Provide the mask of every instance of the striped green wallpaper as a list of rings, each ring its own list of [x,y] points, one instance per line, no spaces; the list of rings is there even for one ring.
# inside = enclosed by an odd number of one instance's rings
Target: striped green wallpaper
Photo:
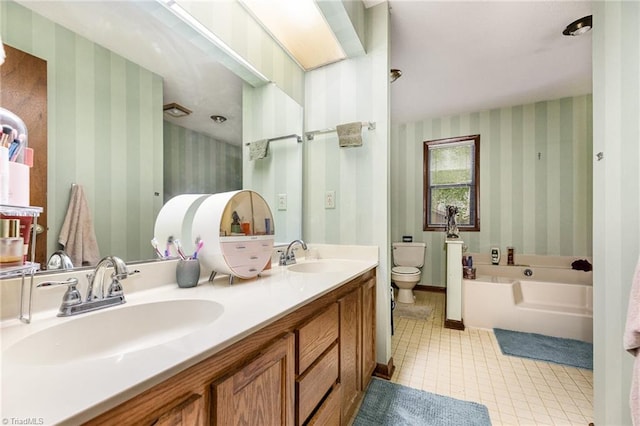
[[[269,154],[266,158],[251,161],[249,155],[249,147],[243,144],[243,175],[242,184],[244,189],[254,190],[263,196],[271,209],[274,219],[275,239],[276,243],[286,243],[302,237],[302,158],[303,146],[294,137],[270,142]],[[243,88],[243,143],[250,143],[259,140],[294,134],[302,136],[303,120],[303,108],[273,83],[254,88],[246,83]],[[287,209],[278,209],[278,194],[285,194],[287,198]]]
[[[161,197],[153,194],[162,192],[162,78],[11,1],[1,1],[0,5],[1,17],[1,33],[4,42],[47,61],[48,79],[48,159],[49,163],[48,192],[48,253],[57,248],[56,240],[67,209],[71,184],[76,183],[84,186],[90,208],[93,213],[98,243],[102,255],[114,254],[126,259],[150,258],[154,255],[149,243],[152,237],[154,220],[162,204]]]
[[[366,25],[367,55],[349,59],[308,72],[305,79],[305,131],[332,128],[339,124],[357,121],[374,121],[377,129],[371,131],[363,129],[363,146],[355,148],[339,148],[336,132],[319,135],[312,141],[305,141],[304,164],[304,179],[303,232],[305,241],[313,243],[374,245],[379,247],[379,265],[377,273],[377,361],[386,364],[391,356],[390,339],[390,324],[389,261],[390,245],[388,233],[389,221],[389,85],[388,81],[389,15],[387,3],[367,9],[365,13]],[[335,209],[326,209],[324,203],[326,190],[335,190],[336,204]]]
[[[207,135],[178,126],[164,120],[164,202],[179,194],[210,194],[235,190],[242,188],[242,153],[240,147],[216,140]]]
[[[640,252],[640,26],[640,3],[636,1],[596,1],[593,8],[593,101],[594,105],[593,152],[603,154],[602,161],[593,157],[593,187],[594,333],[594,424],[599,425],[632,425],[629,401],[632,378],[637,372],[637,357],[634,374],[634,358],[624,350],[622,343],[628,308],[637,308],[638,301],[630,298],[634,273]]]
[[[480,215],[481,231],[460,234],[471,252],[489,252],[490,246],[515,246],[516,254],[563,255],[590,256],[592,241],[592,214],[591,210],[592,172],[590,161],[592,149],[592,95],[580,96],[403,124],[391,125],[391,239],[400,242],[402,235],[412,235],[415,241],[427,242],[427,255],[422,281],[424,285],[444,286],[445,272],[444,232],[422,232],[423,178],[423,142],[427,140],[475,134],[480,134]]]

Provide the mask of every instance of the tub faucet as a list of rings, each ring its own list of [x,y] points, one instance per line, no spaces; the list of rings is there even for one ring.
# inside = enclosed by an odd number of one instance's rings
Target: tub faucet
[[[281,255],[279,263],[280,266],[295,264],[296,262],[295,254],[292,249],[292,248],[296,243],[300,244],[305,252],[307,249],[307,245],[302,239],[298,239],[291,242],[288,246],[285,252]]]

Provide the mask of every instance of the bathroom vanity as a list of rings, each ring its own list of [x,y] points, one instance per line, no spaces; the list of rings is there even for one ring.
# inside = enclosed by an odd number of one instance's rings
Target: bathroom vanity
[[[196,288],[180,289],[174,284],[132,292],[127,297],[127,305],[103,311],[115,319],[119,308],[132,329],[166,318],[184,317],[184,325],[198,323],[200,314],[209,319],[184,335],[114,355],[85,354],[71,361],[45,350],[30,357],[5,357],[14,345],[75,319],[50,318],[51,313],[37,313],[31,331],[14,327],[3,330],[3,384],[8,391],[3,393],[3,416],[33,416],[42,418],[45,423],[78,424],[232,424],[244,422],[263,424],[345,424],[351,419],[375,368],[375,323],[377,250],[369,260],[324,259],[304,261],[292,266],[275,266],[254,280],[237,281],[231,286],[223,276],[208,284],[204,279]],[[144,314],[146,307],[163,303],[160,316]],[[134,288],[144,272],[128,279]],[[85,389],[69,396],[68,389]],[[166,320],[162,328],[172,328]],[[181,304],[188,308],[180,311]]]
[[[258,423],[267,425],[286,424],[345,424],[353,414],[375,368],[375,272],[370,270],[318,299],[303,306],[241,340],[223,351],[208,358],[96,418],[87,423],[92,425],[122,424],[189,425]]]

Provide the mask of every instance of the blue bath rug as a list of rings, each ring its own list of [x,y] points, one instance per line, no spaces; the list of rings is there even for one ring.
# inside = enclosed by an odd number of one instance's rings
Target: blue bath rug
[[[520,332],[494,328],[494,332],[503,354],[544,361],[586,369],[593,370],[593,345],[587,342],[576,340],[549,336],[533,333]]]
[[[490,426],[491,423],[487,407],[481,404],[460,400],[407,387],[380,379],[372,378],[359,411],[352,426],[370,426],[374,425],[387,426],[395,425],[402,426]]]

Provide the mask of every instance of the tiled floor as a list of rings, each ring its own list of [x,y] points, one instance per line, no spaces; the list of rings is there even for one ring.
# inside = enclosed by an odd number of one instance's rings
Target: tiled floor
[[[395,333],[392,339],[392,354],[396,369],[392,378],[393,382],[434,393],[484,404],[488,408],[493,425],[588,425],[592,420],[593,371],[503,355],[492,331],[468,328],[464,331],[444,329],[444,293],[416,291],[416,304],[430,306],[432,310],[427,321],[395,318]]]

